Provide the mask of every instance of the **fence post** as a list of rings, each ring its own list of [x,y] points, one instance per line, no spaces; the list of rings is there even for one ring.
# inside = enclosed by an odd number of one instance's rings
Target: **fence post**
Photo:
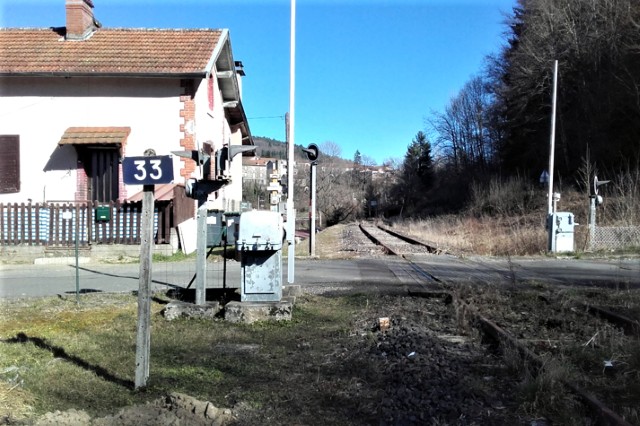
[[[13,220],[14,236],[13,240],[15,245],[19,244],[19,222],[17,217],[18,215],[18,207],[19,207],[18,203],[14,203],[13,212]]]
[[[4,244],[5,243],[5,239],[4,224],[5,224],[4,217],[4,204],[0,202],[0,244]]]
[[[114,239],[114,243],[118,244],[122,244],[121,237],[121,228],[120,223],[122,206],[119,200],[115,204],[115,209],[114,220],[112,228],[115,235]]]
[[[87,201],[86,206],[86,217],[87,237],[87,241],[88,245],[91,245],[93,240],[93,231],[94,233],[93,224],[93,215],[92,217],[93,209],[93,202],[91,201]]]

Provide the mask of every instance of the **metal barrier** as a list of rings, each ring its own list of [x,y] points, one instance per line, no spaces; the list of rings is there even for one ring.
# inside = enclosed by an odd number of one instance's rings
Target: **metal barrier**
[[[640,227],[636,226],[616,227],[605,227],[595,226],[592,231],[589,243],[589,250],[596,250],[621,249],[633,247],[640,247]]]

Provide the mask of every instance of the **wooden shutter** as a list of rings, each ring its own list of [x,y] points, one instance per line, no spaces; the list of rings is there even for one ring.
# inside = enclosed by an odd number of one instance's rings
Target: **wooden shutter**
[[[118,148],[115,148],[105,149],[106,148],[90,150],[91,160],[91,179],[92,201],[104,202],[117,201],[119,196],[119,155]]]
[[[20,192],[20,143],[18,135],[0,135],[0,193],[16,193]]]

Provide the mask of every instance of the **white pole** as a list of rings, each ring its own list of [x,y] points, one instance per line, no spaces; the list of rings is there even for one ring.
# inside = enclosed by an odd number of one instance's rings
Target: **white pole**
[[[557,93],[558,60],[554,60],[554,65],[553,87],[552,106],[551,128],[550,143],[549,166],[549,177],[548,200],[548,213],[550,216],[553,212],[553,197],[554,175],[554,161],[555,145],[556,115]]]
[[[289,129],[288,161],[287,184],[288,188],[287,203],[287,237],[289,245],[288,248],[288,284],[294,284],[295,262],[295,223],[294,194],[294,173],[295,165],[294,156],[295,134],[295,41],[296,19],[296,0],[291,0],[290,48],[290,80]]]
[[[553,195],[554,181],[554,164],[555,142],[556,115],[557,91],[558,61],[554,60],[554,67],[552,105],[551,130],[550,141],[549,166],[548,208],[548,220],[547,224],[548,232],[548,248],[551,253],[556,252],[556,240],[555,242],[556,227],[555,214],[556,206]]]

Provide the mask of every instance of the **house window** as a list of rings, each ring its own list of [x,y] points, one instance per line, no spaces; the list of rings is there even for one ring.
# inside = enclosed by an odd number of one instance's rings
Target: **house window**
[[[118,146],[78,146],[79,158],[82,164],[87,177],[87,199],[99,202],[105,202],[117,201],[119,197],[119,187],[120,177],[119,168],[120,150]]]
[[[20,192],[20,141],[18,135],[0,135],[0,151],[3,155],[0,155],[0,194],[16,193]]]

